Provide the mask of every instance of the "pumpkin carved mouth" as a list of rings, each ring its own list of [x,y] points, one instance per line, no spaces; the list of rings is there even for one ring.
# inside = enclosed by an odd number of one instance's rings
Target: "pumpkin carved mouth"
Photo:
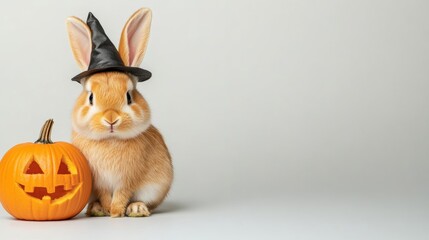
[[[55,191],[52,193],[48,193],[47,188],[45,187],[34,187],[34,188],[33,192],[29,192],[25,190],[25,186],[21,184],[18,185],[23,189],[26,194],[32,197],[42,200],[54,200],[60,198],[64,196],[68,193],[73,191],[73,188],[68,190],[66,190],[64,186],[57,186],[55,187]]]

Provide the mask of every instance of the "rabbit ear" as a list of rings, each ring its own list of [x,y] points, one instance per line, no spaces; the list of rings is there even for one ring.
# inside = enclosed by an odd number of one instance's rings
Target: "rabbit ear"
[[[151,10],[147,8],[141,8],[132,15],[128,20],[123,29],[120,40],[119,48],[119,52],[122,59],[125,65],[128,66],[138,67],[141,63],[145,54],[146,49],[148,42],[150,32],[150,28],[152,15]]]
[[[90,62],[90,57],[92,49],[91,32],[88,26],[80,19],[76,17],[69,17],[66,21],[67,30],[70,44],[74,57],[81,70],[87,70]]]

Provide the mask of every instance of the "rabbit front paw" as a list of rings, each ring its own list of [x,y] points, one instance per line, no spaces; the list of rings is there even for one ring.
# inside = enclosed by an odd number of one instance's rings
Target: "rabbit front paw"
[[[105,216],[109,216],[109,212],[105,209],[104,209],[100,203],[101,202],[96,201],[94,202],[92,202],[88,205],[86,213],[87,216],[94,216],[98,217]]]
[[[112,206],[110,213],[110,216],[114,218],[120,217],[124,217],[125,215],[125,210],[124,208],[120,206],[116,207]]]
[[[134,202],[129,204],[126,211],[126,215],[129,217],[146,217],[150,216],[151,213],[150,212],[146,205],[142,202]]]

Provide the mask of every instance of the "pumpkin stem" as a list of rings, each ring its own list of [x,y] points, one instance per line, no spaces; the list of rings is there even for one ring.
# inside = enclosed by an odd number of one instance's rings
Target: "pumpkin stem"
[[[46,121],[41,130],[39,138],[35,143],[47,144],[51,144],[53,143],[51,140],[51,133],[53,122],[54,124],[53,119],[50,119]]]

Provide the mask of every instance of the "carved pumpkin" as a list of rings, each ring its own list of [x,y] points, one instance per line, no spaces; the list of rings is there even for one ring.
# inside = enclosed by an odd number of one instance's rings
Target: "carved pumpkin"
[[[48,120],[43,127],[39,139],[34,143],[24,143],[15,146],[8,151],[0,162],[0,200],[3,206],[10,214],[19,219],[34,220],[55,220],[71,218],[78,214],[85,206],[88,200],[91,190],[91,175],[89,167],[85,158],[81,152],[71,144],[64,142],[59,142],[53,143],[50,139],[51,129],[53,124],[53,120]]]

